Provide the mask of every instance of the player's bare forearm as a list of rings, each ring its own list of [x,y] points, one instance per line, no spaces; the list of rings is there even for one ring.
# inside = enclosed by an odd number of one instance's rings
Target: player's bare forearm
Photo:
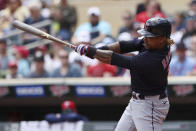
[[[112,55],[113,51],[107,50],[99,50],[99,48],[96,52],[95,56],[94,54],[94,58],[95,58],[102,62],[107,64],[111,64]]]
[[[116,53],[120,53],[120,46],[119,42],[114,42],[116,43],[109,44],[107,45],[109,49],[110,50]]]

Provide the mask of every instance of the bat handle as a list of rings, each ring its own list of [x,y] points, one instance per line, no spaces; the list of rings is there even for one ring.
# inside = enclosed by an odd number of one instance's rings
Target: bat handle
[[[75,51],[76,46],[71,44],[70,43],[70,48],[74,49]]]

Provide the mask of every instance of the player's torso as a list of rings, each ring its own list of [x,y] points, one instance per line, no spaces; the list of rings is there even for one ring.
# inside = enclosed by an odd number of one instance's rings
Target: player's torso
[[[139,93],[143,92],[148,95],[155,95],[163,92],[165,89],[167,85],[168,67],[169,67],[170,59],[171,56],[169,52],[169,47],[166,47],[162,49],[157,51],[151,51],[144,49],[146,48],[141,48],[139,55],[139,57],[137,57],[136,62],[135,68],[130,70],[131,76],[132,90],[137,92]]]

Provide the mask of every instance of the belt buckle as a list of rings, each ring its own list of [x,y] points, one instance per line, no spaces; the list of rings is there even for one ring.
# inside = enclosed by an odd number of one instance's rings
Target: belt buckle
[[[132,97],[135,99],[138,99],[136,95],[136,93],[132,93]]]
[[[135,99],[140,99],[139,96],[139,94],[135,92],[132,92],[132,97]]]

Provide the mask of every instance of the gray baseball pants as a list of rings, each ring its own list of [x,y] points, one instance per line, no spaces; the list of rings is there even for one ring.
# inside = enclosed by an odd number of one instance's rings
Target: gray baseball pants
[[[159,99],[159,95],[155,95],[157,96],[147,96],[146,95],[145,100],[131,98],[130,102],[129,103],[119,121],[115,130],[116,131],[162,131],[162,124],[168,113],[169,109],[169,101],[167,97],[163,99]]]

